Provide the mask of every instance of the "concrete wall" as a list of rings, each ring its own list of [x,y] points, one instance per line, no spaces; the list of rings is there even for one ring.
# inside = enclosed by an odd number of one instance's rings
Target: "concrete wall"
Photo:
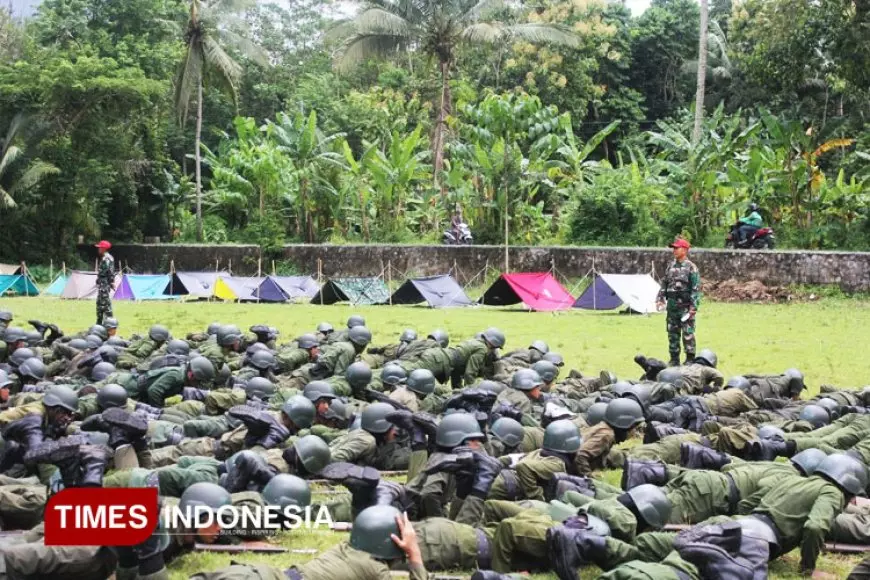
[[[294,265],[298,272],[315,274],[321,259],[323,276],[356,276],[379,275],[389,263],[393,278],[439,274],[452,270],[463,284],[488,267],[501,271],[504,266],[504,249],[496,246],[339,245],[300,245],[284,246],[283,260]],[[805,284],[836,284],[846,291],[870,291],[870,253],[787,251],[735,251],[698,249],[691,252],[691,258],[699,267],[704,279],[711,281],[730,279],[759,280],[768,285]],[[601,273],[625,273],[662,272],[671,258],[668,249],[636,248],[514,247],[510,249],[510,271],[545,271],[554,266],[565,277],[582,277],[594,267]],[[234,274],[256,274],[259,251],[258,246],[230,245],[118,244],[111,250],[117,261],[137,272],[168,272],[171,260],[177,270],[208,270],[232,268]],[[80,251],[89,264],[93,262],[96,250],[88,246],[81,246]],[[271,265],[264,262],[262,271],[270,271]]]

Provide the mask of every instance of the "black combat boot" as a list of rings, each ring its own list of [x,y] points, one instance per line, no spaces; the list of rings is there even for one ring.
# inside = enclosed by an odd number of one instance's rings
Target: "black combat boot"
[[[80,449],[81,453],[80,458],[80,478],[77,483],[77,487],[102,487],[104,473],[108,463],[109,456],[108,451],[105,447],[98,445],[83,445]]]
[[[759,461],[772,461],[777,457],[787,455],[787,442],[774,440],[763,440],[754,440],[749,442],[746,447],[746,458],[750,460]]]
[[[605,538],[585,530],[571,529],[564,526],[548,528],[546,535],[548,558],[559,580],[576,580],[579,567],[589,563],[594,563],[593,554],[603,555],[605,550]]]
[[[680,443],[680,465],[687,468],[717,470],[731,462],[730,458],[727,454],[719,452],[705,446],[692,443]]]
[[[667,470],[665,464],[659,461],[655,461],[631,459],[625,459],[621,483],[622,489],[626,491],[643,484],[652,484],[658,486],[664,485],[667,481]]]
[[[670,367],[676,367],[680,366],[679,357],[679,351],[675,351],[677,352],[671,352],[670,355],[670,359],[668,363],[669,368]]]
[[[116,407],[105,410],[101,415],[103,420],[109,427],[110,438],[109,441],[109,446],[115,449],[121,446],[128,444],[141,448],[143,445],[143,438],[147,434],[148,424],[147,419],[135,413],[130,413],[122,408]]]

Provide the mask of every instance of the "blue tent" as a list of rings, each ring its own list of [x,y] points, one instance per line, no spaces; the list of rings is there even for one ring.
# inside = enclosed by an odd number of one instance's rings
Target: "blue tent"
[[[117,288],[114,295],[114,300],[161,300],[172,299],[175,297],[162,294],[170,280],[170,275],[143,275],[125,274]]]
[[[0,276],[0,295],[38,296],[39,292],[38,288],[28,276],[19,274],[13,275],[4,274]]]
[[[60,274],[55,279],[48,287],[43,290],[43,294],[51,296],[61,296],[68,280],[68,276]]]

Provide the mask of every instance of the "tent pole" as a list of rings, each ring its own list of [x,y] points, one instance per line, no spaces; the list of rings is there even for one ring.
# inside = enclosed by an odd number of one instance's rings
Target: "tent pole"
[[[320,303],[322,307],[324,303],[323,293],[322,276],[322,261],[319,257],[317,260],[317,266],[318,284],[320,288],[319,294],[320,298]]]
[[[63,261],[62,264],[62,272],[65,277],[66,275],[66,268],[65,261]]]
[[[592,273],[593,295],[593,310],[597,311],[597,272],[595,264],[595,258],[593,254],[592,265]]]
[[[258,258],[258,272],[257,276],[260,277],[262,277],[262,258]]]
[[[276,276],[276,273],[275,260],[273,260],[271,261],[272,269],[272,276]]]
[[[232,270],[232,258],[228,259],[228,272],[231,277],[233,275]]]
[[[392,299],[392,286],[391,265],[391,261],[388,260],[387,267],[387,287],[390,292],[388,301],[390,306],[394,305],[393,304]]]
[[[53,260],[54,259],[50,260],[50,274],[49,279],[53,282],[54,279],[53,274]]]
[[[175,274],[174,259],[170,261],[170,286],[169,284],[170,292],[170,296],[174,296],[174,276]]]

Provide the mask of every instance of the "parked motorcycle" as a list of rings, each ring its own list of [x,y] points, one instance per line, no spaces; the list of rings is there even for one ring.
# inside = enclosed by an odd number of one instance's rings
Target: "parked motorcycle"
[[[442,240],[444,245],[469,245],[473,243],[473,238],[469,226],[465,223],[460,223],[456,231],[451,229],[444,232]]]
[[[775,249],[775,235],[773,229],[769,227],[764,227],[760,228],[741,242],[739,241],[738,229],[741,225],[739,222],[732,225],[730,232],[726,235],[725,248],[744,249]]]

